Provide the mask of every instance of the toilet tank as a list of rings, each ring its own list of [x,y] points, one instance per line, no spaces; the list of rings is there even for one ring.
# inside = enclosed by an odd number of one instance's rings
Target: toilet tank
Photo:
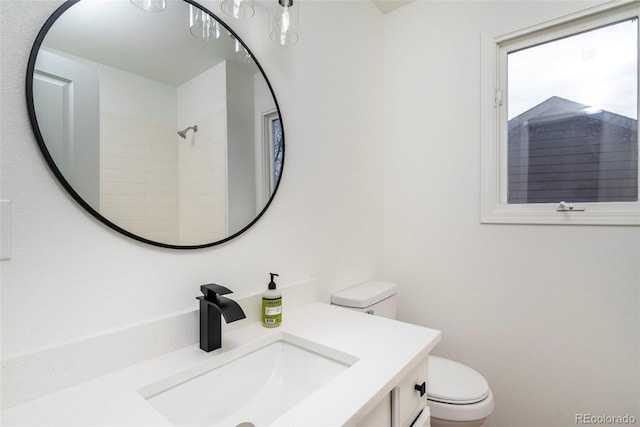
[[[331,296],[331,304],[384,317],[395,319],[397,308],[397,291],[398,285],[393,283],[373,280],[375,281],[368,281],[336,293]]]

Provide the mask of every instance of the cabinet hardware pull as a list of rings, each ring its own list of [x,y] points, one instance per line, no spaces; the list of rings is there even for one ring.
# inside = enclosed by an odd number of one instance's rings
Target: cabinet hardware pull
[[[423,384],[416,384],[414,387],[415,390],[420,392],[420,397],[423,397],[426,392],[426,382],[421,383]]]

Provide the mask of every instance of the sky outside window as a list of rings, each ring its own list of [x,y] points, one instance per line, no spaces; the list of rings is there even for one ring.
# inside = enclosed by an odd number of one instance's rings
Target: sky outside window
[[[552,96],[557,96],[589,106],[622,115],[637,120],[637,84],[638,20],[634,18],[579,34],[528,48],[508,54],[508,118],[511,119],[541,103]]]

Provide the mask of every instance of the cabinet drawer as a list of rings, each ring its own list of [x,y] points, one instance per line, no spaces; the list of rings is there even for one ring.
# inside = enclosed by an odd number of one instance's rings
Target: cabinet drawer
[[[428,406],[427,405],[413,422],[410,427],[431,427],[430,420],[430,407]]]
[[[427,407],[427,390],[428,384],[427,380],[428,374],[428,357],[426,357],[408,374],[402,379],[392,393],[392,399],[394,410],[394,427],[404,427],[410,425],[423,408]]]

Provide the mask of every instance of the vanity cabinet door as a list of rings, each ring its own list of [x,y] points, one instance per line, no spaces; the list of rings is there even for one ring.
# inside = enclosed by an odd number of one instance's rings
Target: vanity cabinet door
[[[375,407],[358,423],[358,427],[391,427],[392,412],[391,407],[391,395],[386,395],[384,399]]]
[[[392,419],[392,425],[395,427],[402,427],[411,426],[423,409],[427,407],[427,391],[428,357],[426,357],[408,374],[402,379],[398,385],[392,392],[392,406],[393,410]],[[426,422],[421,420],[423,426],[429,426],[429,422],[427,418]]]

